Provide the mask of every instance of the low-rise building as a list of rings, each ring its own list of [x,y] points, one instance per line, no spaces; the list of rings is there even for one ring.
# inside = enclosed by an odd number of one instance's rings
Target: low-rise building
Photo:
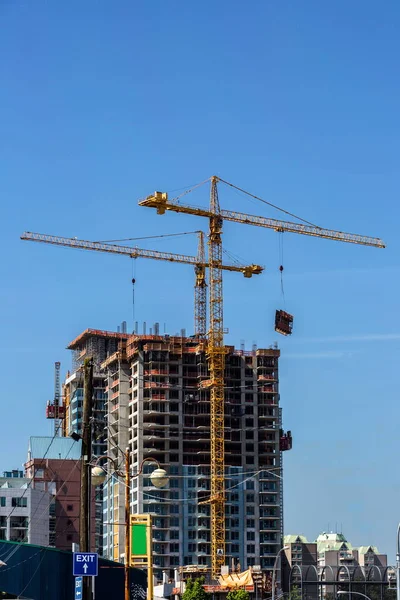
[[[49,504],[47,514],[49,534],[48,544],[62,550],[71,550],[72,544],[79,542],[80,482],[80,472],[81,440],[76,441],[66,437],[45,437],[32,436],[29,441],[28,456],[25,466],[25,475],[32,479],[32,486],[34,490],[47,492],[49,496]],[[95,530],[94,493],[93,489],[92,520],[91,526],[92,538],[92,548],[95,549]]]
[[[32,488],[32,479],[21,476],[21,471],[3,472],[3,477],[0,477],[0,540],[28,543],[47,546],[49,542],[49,520],[48,516],[50,500],[50,494],[46,491]]]
[[[369,546],[353,547],[342,533],[322,532],[312,544],[302,535],[285,535],[284,540],[285,549],[282,559],[283,581],[283,588],[286,592],[294,585],[300,585],[307,572],[307,567],[314,566],[314,574],[309,575],[307,579],[312,580],[316,577],[315,568],[322,579],[332,579],[326,576],[326,571],[331,569],[338,581],[348,581],[357,567],[368,569],[374,566],[386,568],[387,564],[387,555],[381,554],[375,546]],[[326,593],[327,589],[323,585],[322,594]]]

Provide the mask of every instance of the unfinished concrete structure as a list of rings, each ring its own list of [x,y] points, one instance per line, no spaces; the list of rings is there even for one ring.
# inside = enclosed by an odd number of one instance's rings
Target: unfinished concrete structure
[[[120,338],[117,349],[104,360],[101,366],[106,379],[107,409],[107,454],[123,465],[123,450],[129,446],[132,454],[131,474],[136,473],[143,458],[154,457],[167,470],[170,478],[168,488],[155,490],[147,476],[132,479],[131,496],[131,513],[153,513],[153,550],[155,571],[161,581],[161,570],[168,570],[171,577],[177,565],[210,565],[210,505],[200,503],[210,496],[210,412],[209,391],[199,384],[208,378],[204,341],[194,337],[159,335],[133,335],[126,339]],[[254,349],[250,353],[227,346],[225,378],[226,383],[225,402],[226,521],[226,554],[230,564],[239,562],[242,568],[259,564],[264,570],[271,570],[282,540],[283,528],[283,501],[280,475],[282,462],[281,450],[291,448],[291,437],[283,434],[279,404],[278,371],[279,349]],[[124,482],[112,477],[104,486],[104,555],[118,561],[124,557]],[[152,465],[146,465],[145,474],[152,470]]]
[[[99,456],[107,452],[107,446],[106,395],[104,375],[100,368],[101,363],[111,354],[117,350],[119,342],[126,340],[129,336],[125,333],[103,331],[103,330],[86,329],[66,347],[72,351],[72,370],[68,372],[63,385],[63,407],[65,416],[63,426],[63,436],[69,436],[73,433],[81,434],[83,398],[83,372],[81,368],[86,357],[92,357],[94,365],[93,374],[93,440],[92,451],[94,456]],[[103,503],[102,488],[97,488],[96,493],[96,526],[95,549],[102,555],[103,529]]]

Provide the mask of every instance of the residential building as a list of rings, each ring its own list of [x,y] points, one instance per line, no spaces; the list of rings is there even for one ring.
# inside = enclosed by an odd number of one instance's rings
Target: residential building
[[[283,574],[282,578],[283,584],[283,589],[289,589],[289,578],[291,572],[291,579],[292,585],[301,585],[302,574],[304,573],[304,568],[312,565],[317,566],[317,546],[316,542],[310,543],[304,535],[284,535],[284,545],[285,549],[282,558],[282,568]]]
[[[210,565],[210,505],[200,503],[210,494],[210,405],[209,390],[201,384],[209,379],[204,340],[193,337],[160,335],[129,335],[101,332],[103,340],[113,341],[116,347],[103,360],[101,368],[105,382],[107,422],[107,455],[123,466],[123,451],[129,446],[132,458],[131,475],[136,474],[143,459],[153,457],[167,470],[170,478],[168,488],[154,489],[147,474],[155,467],[146,464],[143,477],[132,479],[130,509],[132,513],[151,513],[153,517],[153,555],[156,575],[161,582],[163,569],[171,576],[178,565]],[[291,436],[283,433],[279,403],[278,348],[256,349],[248,353],[228,345],[226,354],[225,429],[226,498],[226,552],[228,563],[239,563],[244,569],[251,565],[261,565],[263,570],[270,571],[282,542],[283,524],[283,501],[280,474],[282,465],[281,451],[291,447]],[[104,555],[113,560],[124,559],[124,483],[114,476],[104,486]],[[88,330],[77,338],[81,347],[93,330]]]
[[[93,358],[93,430],[93,439],[92,452],[93,456],[101,456],[107,452],[107,429],[105,405],[106,397],[104,375],[100,369],[101,363],[111,354],[117,350],[119,342],[125,340],[129,337],[127,333],[118,333],[87,329],[66,347],[72,351],[72,370],[67,375],[63,385],[63,403],[65,414],[63,436],[69,436],[73,433],[81,434],[82,426],[83,386],[83,374],[82,367],[85,356]],[[102,555],[103,531],[103,502],[102,487],[96,489],[96,504],[95,511],[96,519],[94,548]]]
[[[285,535],[283,544],[288,547],[284,550],[283,564],[283,578],[284,590],[288,591],[291,585],[300,585],[301,577],[305,575],[308,566],[315,566],[320,576],[328,580],[332,578],[326,571],[331,569],[339,580],[346,581],[353,575],[358,566],[367,569],[373,566],[382,567],[387,567],[387,555],[381,554],[375,546],[369,546],[353,547],[342,533],[322,532],[313,543],[309,543],[303,535]],[[329,590],[328,585],[321,588],[323,596]],[[313,594],[315,590],[311,590],[308,595]],[[312,580],[310,575],[308,579]]]
[[[318,553],[318,563],[317,565],[319,570],[326,566],[337,567],[347,567],[349,571],[354,569],[357,564],[355,556],[353,554],[353,548],[342,533],[329,533],[323,532],[317,537],[316,541]],[[344,580],[348,578],[346,568],[345,568],[340,571],[339,578]]]
[[[353,549],[353,553],[359,566],[367,568],[374,566],[386,568],[387,566],[387,555],[381,554],[376,546],[361,546],[361,547]]]
[[[49,512],[50,496],[47,491],[36,489],[32,486],[32,479],[22,476],[20,471],[3,472],[3,477],[0,477],[0,540],[14,541],[48,546],[49,540]]]
[[[29,441],[27,461],[25,465],[25,474],[32,482],[32,489],[46,491],[49,495],[49,504],[47,513],[49,534],[48,544],[62,550],[71,550],[73,543],[79,543],[79,524],[80,500],[81,440],[77,441],[64,437],[40,437],[32,436]],[[91,531],[93,548],[95,543],[95,517],[94,490],[93,490]]]

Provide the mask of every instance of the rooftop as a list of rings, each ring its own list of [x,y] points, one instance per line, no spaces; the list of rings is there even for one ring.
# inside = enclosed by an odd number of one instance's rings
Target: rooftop
[[[128,333],[114,332],[103,330],[92,329],[88,328],[74,339],[73,341],[68,344],[67,349],[75,349],[80,347],[84,341],[91,337],[112,338],[116,338],[122,340],[126,340],[131,336]]]
[[[302,535],[292,534],[288,535],[284,535],[284,544],[302,543],[305,544],[309,543],[306,537]]]
[[[32,436],[29,441],[28,454],[28,460],[39,459],[57,459],[66,460],[64,459],[77,460],[81,458],[81,440],[76,441],[68,437]]]
[[[27,478],[10,478],[0,477],[0,489],[9,488],[15,488],[24,489],[30,486],[31,479]]]

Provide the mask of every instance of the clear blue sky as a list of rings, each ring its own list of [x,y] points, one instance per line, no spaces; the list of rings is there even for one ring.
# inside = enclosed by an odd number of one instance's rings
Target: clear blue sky
[[[173,191],[216,174],[322,226],[383,237],[389,248],[378,250],[284,234],[285,307],[296,316],[293,338],[281,339],[281,395],[285,426],[293,431],[294,449],[285,455],[285,532],[302,533],[311,538],[337,523],[353,544],[374,544],[394,558],[395,528],[400,516],[398,453],[400,325],[398,319],[400,262],[399,257],[400,3],[390,0],[382,4],[369,0],[322,2],[153,1],[143,2],[91,0],[48,3],[4,0],[0,1],[0,185],[2,232],[1,289],[0,293],[2,381],[0,469],[18,467],[25,460],[29,435],[50,434],[52,425],[44,419],[45,401],[53,396],[53,361],[61,360],[64,373],[71,364],[65,345],[86,327],[113,329],[125,318],[132,325],[131,279],[133,270],[130,259],[31,244],[18,240],[24,230],[103,240],[207,228],[201,219],[170,214],[162,217],[137,205],[137,199],[157,189]],[[273,331],[273,311],[283,305],[279,277],[279,236],[275,232],[226,223],[225,247],[246,261],[264,263],[268,273],[251,281],[230,273],[225,278],[225,319],[228,343],[267,346],[279,338]],[[192,268],[139,260],[133,269],[137,280],[135,318],[141,321],[166,323],[169,332],[192,327]],[[277,212],[221,187],[221,206],[276,218]],[[144,247],[195,253],[194,236],[143,242]],[[196,201],[207,203],[206,191]]]

